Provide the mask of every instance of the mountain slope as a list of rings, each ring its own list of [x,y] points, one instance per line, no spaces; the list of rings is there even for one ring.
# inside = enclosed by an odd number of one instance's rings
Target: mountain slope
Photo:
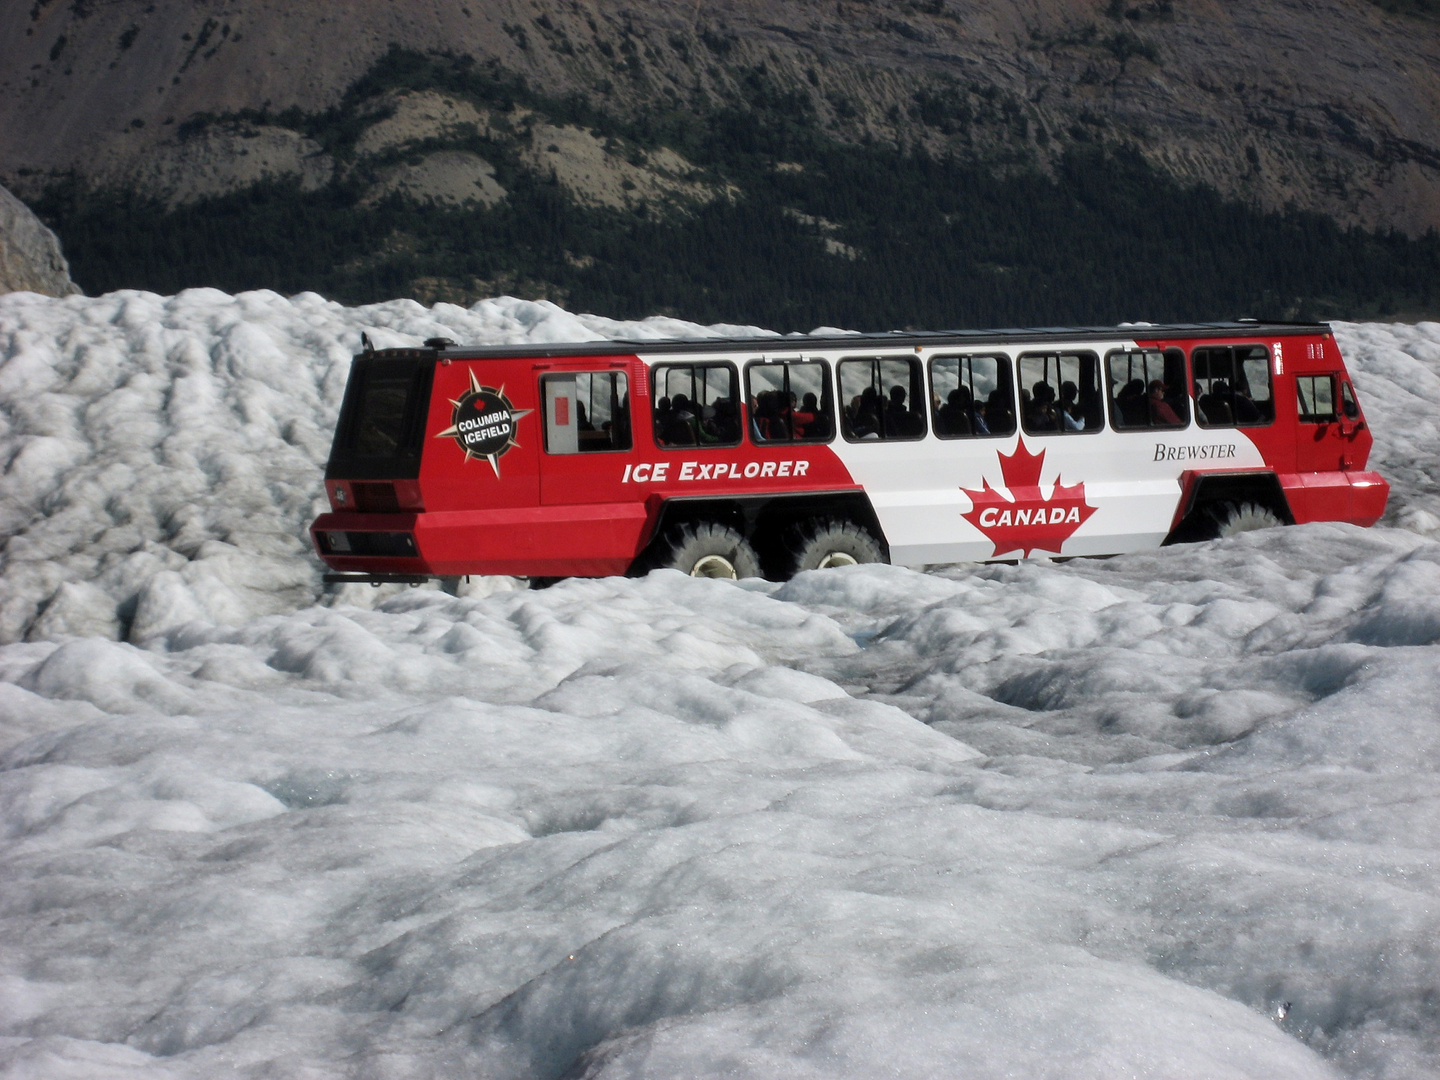
[[[748,73],[761,65],[776,85],[805,96],[826,128],[843,137],[952,147],[993,160],[1051,164],[1076,143],[1133,144],[1168,174],[1274,210],[1289,205],[1330,214],[1342,223],[1419,233],[1440,224],[1440,20],[1390,12],[1364,0],[1272,1],[1235,6],[1212,0],[1125,2],[946,0],[768,4],[745,0],[703,5],[663,0],[625,6],[546,0],[396,5],[385,0],[358,0],[339,14],[327,4],[124,0],[106,4],[36,0],[30,8],[10,4],[0,22],[0,172],[28,191],[53,171],[73,169],[88,179],[116,181],[142,174],[146,159],[175,145],[175,128],[197,114],[332,107],[390,46],[468,55],[511,72],[555,97],[571,94],[618,114],[733,99]]]

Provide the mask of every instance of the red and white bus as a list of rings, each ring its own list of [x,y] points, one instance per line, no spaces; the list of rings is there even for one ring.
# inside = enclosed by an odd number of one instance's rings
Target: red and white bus
[[[1008,558],[1109,555],[1212,537],[1245,527],[1329,520],[1372,525],[1384,511],[1389,485],[1365,465],[1373,441],[1333,334],[1326,324],[1239,323],[586,343],[471,348],[434,338],[420,349],[367,350],[355,357],[324,481],[331,506],[310,528],[329,580],[379,582],[494,574],[541,578],[627,574],[664,566],[701,576],[785,578],[802,569],[880,560],[911,566]]]

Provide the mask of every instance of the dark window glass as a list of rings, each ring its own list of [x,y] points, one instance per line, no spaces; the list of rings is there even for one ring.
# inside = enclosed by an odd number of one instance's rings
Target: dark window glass
[[[839,366],[840,397],[844,405],[842,416],[842,432],[847,440],[855,441],[875,439],[898,440],[922,438],[926,433],[923,372],[920,361],[908,358],[852,358],[842,360]]]
[[[632,447],[627,376],[622,371],[556,373],[542,378],[542,385],[545,414],[545,445],[547,453],[560,454],[628,450]]]
[[[938,357],[931,360],[930,369],[934,431],[940,438],[956,438],[1011,435],[1015,429],[1014,397],[1010,360],[1004,356],[966,356],[962,357]]]
[[[434,369],[434,360],[363,356],[354,360],[326,471],[327,478],[391,479],[417,476],[424,438],[424,429]]]
[[[1349,382],[1342,382],[1341,385],[1343,414],[1346,418],[1353,420],[1359,418],[1359,411],[1358,402],[1354,394],[1352,386]]]
[[[671,448],[702,446],[732,446],[740,442],[741,424],[737,373],[733,365],[726,363],[662,365],[653,369],[653,429],[657,446]]]
[[[1021,402],[1021,421],[1025,431],[1031,434],[1056,434],[1098,431],[1104,423],[1098,358],[1092,353],[1026,354],[1019,359],[1019,375]]]
[[[1183,428],[1189,424],[1190,402],[1186,387],[1184,354],[1178,349],[1111,352],[1107,357],[1111,426],[1117,430],[1149,430],[1159,428]]]
[[[1262,345],[1198,347],[1192,353],[1193,385],[1199,423],[1206,427],[1247,426],[1265,425],[1273,422],[1275,416],[1268,349]]]
[[[831,391],[827,363],[811,361],[785,361],[778,362],[752,363],[746,367],[747,396],[750,413],[750,436],[755,443],[794,442],[823,442],[832,439],[835,431],[833,395]]]
[[[355,420],[354,454],[363,457],[392,457],[399,451],[405,432],[407,406],[416,368],[414,362],[372,362],[364,380]]]
[[[1317,376],[1301,375],[1296,377],[1298,401],[1299,420],[1303,422],[1316,423],[1327,423],[1336,420],[1333,379],[1329,374]]]

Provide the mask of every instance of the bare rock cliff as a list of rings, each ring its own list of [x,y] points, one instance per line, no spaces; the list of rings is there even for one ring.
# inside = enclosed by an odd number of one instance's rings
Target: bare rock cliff
[[[0,187],[0,292],[30,291],[58,297],[77,294],[81,291],[70,278],[67,265],[56,237],[25,205],[4,187]]]
[[[125,184],[179,200],[238,185],[246,176],[291,174],[305,184],[323,183],[329,164],[296,133],[273,129],[234,138],[222,131],[188,148],[174,134],[193,116],[254,110],[273,117],[292,107],[310,113],[335,105],[390,47],[474,56],[558,97],[572,93],[605,110],[626,114],[734,99],[738,85],[759,69],[771,83],[809,97],[820,120],[840,139],[927,145],[999,164],[1050,166],[1070,147],[1085,142],[1138,153],[1183,182],[1202,182],[1258,207],[1318,210],[1347,225],[1398,229],[1413,236],[1440,225],[1440,21],[1430,15],[1389,11],[1369,0],[807,0],[628,0],[355,0],[342,6],[313,0],[19,0],[0,7],[0,176],[24,193],[67,171],[91,181]]]

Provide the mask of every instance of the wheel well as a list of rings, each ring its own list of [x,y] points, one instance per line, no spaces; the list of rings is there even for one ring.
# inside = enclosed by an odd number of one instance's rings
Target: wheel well
[[[889,549],[870,501],[862,491],[849,491],[770,496],[744,496],[732,498],[681,497],[666,500],[662,506],[652,535],[637,563],[641,564],[656,540],[677,525],[709,521],[722,523],[738,530],[755,549],[767,576],[780,575],[785,563],[784,534],[789,527],[809,518],[832,516],[850,519],[870,532],[888,559]]]
[[[1269,510],[1285,525],[1294,524],[1294,518],[1276,473],[1266,472],[1209,474],[1194,477],[1187,486],[1187,492],[1176,521],[1164,544],[1188,542],[1206,538],[1206,529],[1210,522],[1209,509],[1227,504],[1251,503]]]

